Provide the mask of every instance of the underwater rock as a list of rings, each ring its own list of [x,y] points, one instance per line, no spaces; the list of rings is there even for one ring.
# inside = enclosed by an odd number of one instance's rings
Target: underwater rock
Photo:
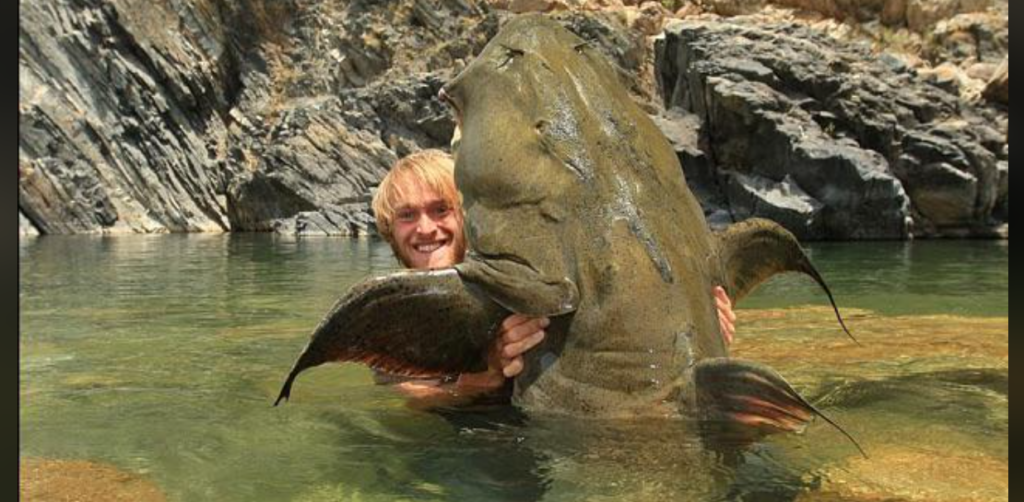
[[[800,495],[796,502],[874,502],[879,501],[918,502],[997,502],[1009,500],[1009,463],[981,455],[952,454],[948,451],[908,451],[902,448],[880,448],[873,451],[870,459],[853,458],[847,463],[828,468],[820,474],[822,486],[817,490]]]
[[[84,460],[63,460],[30,458],[19,460],[19,499],[27,501],[60,501],[71,500],[81,502],[163,502],[168,499],[153,482],[142,476],[123,471],[110,465]]]

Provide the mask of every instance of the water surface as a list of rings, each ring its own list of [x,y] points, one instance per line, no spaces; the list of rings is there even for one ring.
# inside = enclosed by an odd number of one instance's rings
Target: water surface
[[[173,501],[464,500],[1008,500],[1008,242],[833,243],[809,245],[812,257],[832,287],[861,346],[846,340],[812,281],[795,275],[776,278],[742,303],[734,355],[770,364],[856,436],[872,457],[867,461],[835,431],[817,421],[802,435],[777,436],[740,451],[710,451],[689,424],[678,421],[601,422],[527,418],[505,408],[437,415],[410,409],[394,391],[373,384],[368,369],[354,365],[329,365],[306,372],[287,406],[271,407],[282,379],[316,323],[348,286],[366,276],[396,268],[389,249],[382,241],[326,238],[287,239],[268,235],[167,235],[102,237],[83,236],[27,238],[20,241],[20,457],[26,460],[90,461],[146,478]]]

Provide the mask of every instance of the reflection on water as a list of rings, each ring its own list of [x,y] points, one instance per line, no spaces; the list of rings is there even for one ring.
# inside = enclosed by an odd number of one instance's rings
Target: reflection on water
[[[286,407],[270,406],[282,379],[319,318],[353,281],[396,267],[387,246],[379,241],[255,236],[168,235],[111,237],[49,237],[21,240],[20,455],[29,463],[53,459],[94,462],[152,481],[170,500],[320,501],[335,500],[674,500],[927,501],[1008,500],[1008,244],[1004,242],[950,242],[819,244],[810,248],[862,347],[845,339],[813,282],[801,277],[777,277],[741,305],[735,356],[770,364],[855,436],[871,456],[867,461],[836,431],[817,421],[802,435],[776,436],[745,449],[700,433],[686,421],[601,422],[553,417],[525,417],[506,407],[437,414],[412,411],[389,389],[373,385],[368,370],[354,365],[330,365],[310,370]]]

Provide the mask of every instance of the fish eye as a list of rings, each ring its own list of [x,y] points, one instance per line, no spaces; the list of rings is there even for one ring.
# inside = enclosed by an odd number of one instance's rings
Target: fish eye
[[[513,61],[517,57],[522,56],[526,53],[521,49],[514,48],[503,44],[500,46],[506,50],[506,58],[498,67],[499,69],[503,68]]]

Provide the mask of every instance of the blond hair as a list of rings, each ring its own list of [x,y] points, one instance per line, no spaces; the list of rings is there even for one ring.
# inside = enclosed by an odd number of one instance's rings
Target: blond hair
[[[385,240],[394,246],[393,226],[394,216],[400,205],[407,197],[401,186],[400,180],[408,180],[428,187],[440,196],[452,209],[461,223],[462,215],[462,198],[455,185],[454,178],[454,159],[446,152],[435,149],[427,149],[409,155],[398,160],[381,182],[372,200],[372,208],[375,216],[378,232]]]

